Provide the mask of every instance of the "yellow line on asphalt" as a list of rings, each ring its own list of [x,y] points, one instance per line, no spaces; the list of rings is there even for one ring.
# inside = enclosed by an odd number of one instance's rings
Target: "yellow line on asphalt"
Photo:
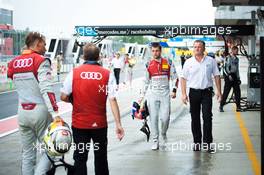
[[[241,114],[240,112],[236,112],[236,117],[237,121],[239,124],[240,130],[243,138],[244,144],[245,144],[247,153],[252,165],[253,170],[255,175],[261,175],[261,171],[259,159],[258,161],[256,153],[253,146],[253,145],[249,136],[248,129],[247,129],[244,121],[241,116]]]

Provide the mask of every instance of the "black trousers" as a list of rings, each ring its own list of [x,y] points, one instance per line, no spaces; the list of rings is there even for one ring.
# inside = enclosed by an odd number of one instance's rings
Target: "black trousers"
[[[210,88],[203,90],[199,90],[190,88],[189,97],[190,103],[191,123],[193,138],[194,143],[199,144],[201,144],[202,140],[201,124],[200,119],[200,114],[202,108],[203,128],[203,143],[205,144],[209,144],[213,142],[212,131],[212,98],[213,90],[214,89]]]
[[[72,127],[73,135],[73,139],[76,146],[73,157],[74,161],[75,175],[87,175],[87,164],[89,148],[93,146],[94,150],[94,158],[95,175],[108,175],[109,173],[107,155],[107,128],[97,129],[80,129]],[[93,145],[90,143],[92,138],[93,142]]]
[[[181,65],[183,69],[183,67],[185,62],[185,58],[181,58]]]
[[[119,85],[120,75],[120,73],[121,69],[119,68],[114,68],[114,75],[116,80],[116,84]]]
[[[240,86],[238,81],[231,81],[227,78],[229,77],[225,77],[225,83],[224,88],[222,102],[221,100],[220,106],[224,106],[226,103],[227,98],[232,87],[233,89],[233,91],[235,96],[235,100],[237,108],[241,108],[240,101],[241,97],[241,93]]]

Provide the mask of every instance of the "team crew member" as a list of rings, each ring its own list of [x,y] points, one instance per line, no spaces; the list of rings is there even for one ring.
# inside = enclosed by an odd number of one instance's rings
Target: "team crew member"
[[[129,58],[129,54],[125,54],[124,57],[124,62],[123,71],[125,74],[123,81],[123,84],[126,84],[126,82],[128,79],[128,72]]]
[[[152,52],[152,58],[148,64],[147,67],[144,83],[144,87],[142,90],[142,96],[146,96],[145,95],[150,85],[150,93],[148,98],[148,106],[150,114],[151,125],[151,129],[153,140],[152,150],[156,150],[159,149],[159,123],[158,121],[160,117],[161,123],[161,144],[164,145],[168,139],[166,134],[169,126],[170,116],[170,80],[172,80],[172,87],[173,89],[171,95],[172,98],[176,98],[176,85],[177,75],[176,70],[172,62],[171,65],[167,59],[161,57],[161,46],[157,43],[153,43],[151,48]]]
[[[119,85],[120,77],[120,72],[124,65],[124,63],[123,59],[120,58],[120,53],[116,53],[116,57],[113,59],[111,64],[112,64],[114,69],[112,70],[114,70],[114,74],[116,81],[117,86]]]
[[[133,69],[135,65],[136,62],[134,58],[130,58],[128,54],[125,54],[125,65],[124,67],[125,71],[125,75],[124,84],[127,80],[129,83],[130,88],[132,88],[133,71]]]
[[[60,81],[60,79],[61,67],[63,59],[63,52],[59,52],[61,53],[55,57],[55,59],[57,63],[57,77],[59,83]]]
[[[132,88],[133,73],[134,65],[135,67],[136,62],[135,58],[129,58],[128,61],[127,74],[127,78],[129,82],[130,88]]]
[[[52,116],[58,120],[59,118],[57,113],[58,109],[56,102],[55,95],[52,89],[51,68],[51,64],[50,60],[46,59],[42,56],[45,52],[45,37],[39,33],[35,32],[31,32],[26,36],[25,42],[27,49],[23,50],[22,55],[15,58],[9,62],[7,76],[12,79],[17,89],[19,98],[18,113],[18,121],[23,149],[22,156],[22,175],[31,175],[35,174],[39,175],[46,174],[51,165],[47,156],[43,155],[40,159],[40,161],[34,174],[34,167],[36,163],[36,157],[37,149],[34,147],[37,141],[42,142],[45,130],[52,121]]]
[[[237,46],[233,46],[232,49],[231,55],[227,56],[227,57],[224,64],[224,77],[225,83],[224,87],[223,98],[220,104],[219,110],[220,112],[224,112],[223,108],[224,104],[225,106],[226,100],[231,89],[232,87],[235,97],[236,107],[237,107],[236,111],[238,112],[242,111],[240,103],[241,94],[240,85],[241,83],[239,73],[239,60],[237,56],[238,52],[238,48]]]
[[[203,128],[203,143],[204,149],[206,149],[210,152],[214,151],[210,144],[213,142],[212,131],[212,105],[213,87],[213,83],[212,76],[214,76],[217,89],[216,94],[218,100],[221,101],[221,89],[220,74],[217,65],[216,61],[212,58],[204,55],[205,47],[205,43],[199,39],[194,42],[194,56],[187,60],[184,65],[183,70],[183,77],[181,78],[182,92],[182,100],[184,104],[187,104],[188,98],[186,91],[186,86],[190,88],[189,93],[190,106],[191,120],[192,118],[191,125],[192,130],[194,145],[194,151],[201,151],[202,136],[200,118],[200,112],[202,106]]]
[[[186,61],[184,52],[183,51],[181,57],[180,55],[181,63],[182,68],[183,68],[185,61]]]
[[[94,145],[94,150],[95,158],[94,162],[96,175],[108,175],[109,173],[107,155],[107,129],[106,102],[108,97],[116,124],[116,132],[118,139],[122,139],[124,135],[124,131],[121,125],[119,109],[115,96],[115,88],[114,90],[115,81],[112,75],[109,71],[98,64],[100,50],[94,44],[86,44],[83,49],[84,55],[84,64],[74,69],[66,78],[61,91],[61,100],[68,102],[71,101],[73,105],[72,120],[73,139],[77,147],[73,154],[75,170],[76,170],[75,175],[87,175],[87,170],[86,161],[87,163],[89,149],[86,149],[88,143],[89,145],[92,138]],[[82,147],[77,145],[85,145]]]

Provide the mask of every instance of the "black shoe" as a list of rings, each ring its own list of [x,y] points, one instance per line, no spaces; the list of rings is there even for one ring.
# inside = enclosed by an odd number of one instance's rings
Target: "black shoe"
[[[220,106],[219,108],[219,112],[224,112],[223,107],[224,106]]]
[[[194,143],[193,147],[193,151],[201,151],[201,144],[199,143]]]
[[[216,152],[214,148],[209,148],[207,151],[208,153],[213,154]]]
[[[211,154],[214,154],[215,153],[215,149],[214,149],[212,144],[204,143],[203,144],[203,151],[205,151]]]

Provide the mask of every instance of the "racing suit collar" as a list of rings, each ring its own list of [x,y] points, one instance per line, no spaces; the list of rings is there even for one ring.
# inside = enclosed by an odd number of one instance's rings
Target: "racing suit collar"
[[[161,57],[158,59],[152,58],[152,60],[157,61],[155,62],[161,63],[162,58]]]
[[[83,64],[97,65],[101,65],[97,62],[99,61],[96,61],[86,60]]]
[[[25,49],[27,50],[23,50],[22,55],[25,55],[35,53],[39,54],[39,53],[35,51],[30,49]]]
[[[25,55],[33,53],[33,51],[29,49],[25,50],[23,50],[22,55]]]

